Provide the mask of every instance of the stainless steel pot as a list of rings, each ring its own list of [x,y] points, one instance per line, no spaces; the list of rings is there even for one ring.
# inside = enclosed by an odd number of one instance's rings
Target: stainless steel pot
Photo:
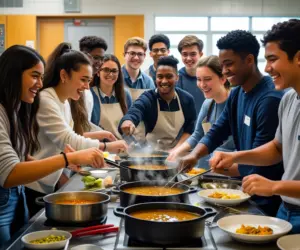
[[[36,203],[40,205],[45,205],[46,217],[51,220],[59,222],[68,223],[80,223],[94,221],[98,220],[101,221],[106,216],[107,212],[107,207],[110,200],[110,196],[106,194],[95,192],[82,191],[80,192],[68,192],[54,193],[38,199],[37,198]],[[97,201],[96,203],[90,204],[80,204],[76,205],[62,204],[56,204],[56,201],[63,200],[74,200],[77,199],[81,199],[86,200]],[[43,201],[42,203],[41,198]]]

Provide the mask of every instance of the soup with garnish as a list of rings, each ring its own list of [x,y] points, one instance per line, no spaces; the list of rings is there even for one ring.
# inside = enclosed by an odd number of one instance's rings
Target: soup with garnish
[[[162,165],[132,165],[128,167],[132,169],[143,170],[167,170],[168,168],[168,166]]]
[[[184,190],[179,188],[173,187],[155,186],[142,186],[138,187],[133,187],[125,188],[123,191],[128,193],[136,195],[151,196],[163,196],[179,194],[184,192]]]
[[[182,210],[161,209],[152,209],[154,210],[149,210],[137,211],[130,214],[131,216],[139,219],[151,221],[166,222],[171,222],[186,221],[196,219],[201,217],[198,214],[189,212]]]

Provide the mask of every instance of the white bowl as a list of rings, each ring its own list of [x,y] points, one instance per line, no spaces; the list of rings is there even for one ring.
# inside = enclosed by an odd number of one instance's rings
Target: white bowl
[[[60,230],[42,230],[44,231],[39,231],[30,233],[23,236],[21,239],[26,248],[31,249],[59,249],[64,248],[67,243],[71,238],[72,236],[69,232]],[[61,236],[65,236],[66,240],[45,244],[34,244],[30,243],[30,241],[35,240],[49,236],[50,235]]]
[[[277,240],[277,246],[282,250],[300,250],[300,234],[296,234],[292,235],[287,235],[282,237]]]
[[[273,217],[254,215],[232,215],[234,216],[229,216],[222,218],[218,220],[217,224],[219,228],[231,235],[236,240],[248,243],[260,243],[272,241],[277,239],[282,236],[286,234],[292,229],[292,225],[288,222],[284,220]],[[240,228],[242,224],[249,226],[256,226],[254,227],[263,226],[267,226],[274,230],[272,235],[249,235],[236,233],[236,229]]]
[[[205,189],[207,190],[202,190],[198,192],[198,195],[204,199],[206,203],[207,202],[212,204],[229,205],[237,205],[250,199],[250,196],[240,190],[232,189]],[[238,199],[219,199],[207,197],[210,195],[215,192],[222,192],[230,194],[235,194],[240,196],[242,198]]]
[[[106,170],[91,170],[89,171],[93,177],[98,178],[104,178],[108,175],[108,171]]]

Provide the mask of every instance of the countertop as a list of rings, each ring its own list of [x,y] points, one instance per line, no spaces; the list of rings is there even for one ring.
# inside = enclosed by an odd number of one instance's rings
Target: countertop
[[[276,242],[265,244],[252,245],[248,244],[240,243],[235,241],[227,234],[217,227],[213,227],[211,231],[218,250],[230,250],[234,249],[241,250],[272,250],[277,249]],[[48,229],[50,228],[43,225],[46,220],[44,209],[42,209],[37,215],[32,218],[29,224],[22,228],[18,234],[0,250],[18,250],[23,249],[21,241],[21,237],[26,234],[31,232]],[[110,250],[114,249],[116,239],[115,235],[110,235],[109,237],[105,236],[101,236],[85,237],[77,239],[71,239],[68,249],[70,249],[74,246],[81,244],[95,244],[99,246],[105,250]],[[83,185],[81,181],[81,176],[75,174],[69,181],[60,191],[77,191],[83,188]],[[112,224],[119,226],[120,218],[113,215],[113,209],[120,204],[116,202],[110,202],[108,205],[108,216],[107,223]],[[261,211],[251,204],[249,203],[245,203],[241,206],[236,208],[243,210],[249,210],[253,213],[257,214],[261,214]],[[190,194],[189,198],[191,203],[194,204],[199,201],[200,198],[195,194]],[[69,231],[77,228],[68,228],[68,232]],[[203,206],[209,207],[209,205],[203,203]],[[59,227],[59,229],[65,229],[60,227]]]

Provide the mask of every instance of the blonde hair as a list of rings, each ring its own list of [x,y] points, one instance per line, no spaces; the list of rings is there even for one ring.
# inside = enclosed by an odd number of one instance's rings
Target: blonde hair
[[[126,42],[124,46],[124,52],[128,52],[127,51],[130,46],[137,46],[143,48],[143,49],[146,53],[148,47],[147,44],[147,42],[143,39],[139,37],[132,37],[130,38],[129,38]]]

